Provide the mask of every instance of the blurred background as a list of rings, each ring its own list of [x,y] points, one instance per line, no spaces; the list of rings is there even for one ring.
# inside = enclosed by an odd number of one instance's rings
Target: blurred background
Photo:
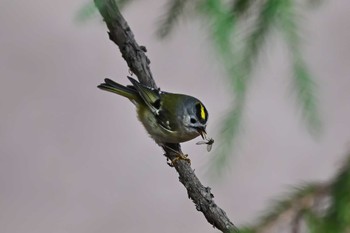
[[[3,0],[0,4],[0,120],[0,233],[30,233],[159,232],[218,232],[208,225],[202,214],[196,211],[185,190],[179,182],[177,173],[167,165],[161,150],[146,134],[142,126],[136,119],[134,106],[125,99],[99,90],[95,87],[107,77],[127,85],[128,69],[117,48],[108,38],[105,25],[100,18],[84,23],[76,22],[75,16],[85,1],[17,1]],[[211,179],[207,172],[209,162],[215,154],[215,146],[221,142],[216,140],[213,151],[208,153],[205,146],[197,146],[194,140],[183,144],[183,150],[190,155],[192,166],[203,183],[212,188],[217,204],[223,208],[234,223],[240,225],[251,223],[266,210],[271,201],[304,182],[329,180],[340,166],[349,148],[350,134],[348,123],[350,116],[350,77],[349,63],[350,59],[349,2],[344,0],[326,2],[307,13],[302,21],[304,57],[318,87],[317,97],[323,125],[323,133],[317,139],[309,134],[302,119],[298,105],[292,95],[289,65],[284,44],[279,40],[269,40],[253,74],[254,79],[247,94],[243,131],[238,138],[238,146],[224,175],[218,179]],[[146,45],[155,81],[163,90],[191,94],[204,102],[210,113],[208,132],[214,139],[218,138],[222,120],[232,104],[231,92],[220,61],[210,48],[210,39],[199,22],[189,20],[177,27],[169,38],[160,41],[155,34],[156,26],[165,6],[154,0],[134,2],[122,11],[140,45]]]

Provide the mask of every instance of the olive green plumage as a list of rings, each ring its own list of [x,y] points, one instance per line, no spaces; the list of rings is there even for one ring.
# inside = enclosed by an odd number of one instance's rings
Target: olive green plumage
[[[155,89],[147,87],[141,84],[133,78],[128,77],[132,84],[132,86],[124,86],[109,79],[104,79],[105,82],[99,85],[98,88],[126,97],[133,102],[136,106],[138,118],[142,123],[149,134],[158,144],[162,145],[166,143],[179,143],[188,141],[200,135],[204,138],[206,134],[205,130],[208,118],[208,112],[202,103],[196,98],[187,95],[164,92],[159,89]]]

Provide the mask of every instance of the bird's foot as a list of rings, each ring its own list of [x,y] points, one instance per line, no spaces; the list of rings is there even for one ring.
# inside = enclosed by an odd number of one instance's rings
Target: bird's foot
[[[167,163],[170,167],[174,167],[174,165],[177,161],[182,160],[186,161],[190,164],[191,164],[191,160],[189,159],[187,154],[180,154],[179,152],[178,156],[171,160],[172,159],[167,158]]]

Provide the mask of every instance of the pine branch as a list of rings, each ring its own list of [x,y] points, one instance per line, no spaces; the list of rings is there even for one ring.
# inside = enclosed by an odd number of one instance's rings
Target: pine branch
[[[267,214],[260,219],[257,224],[244,228],[240,229],[240,233],[262,233],[279,232],[288,229],[292,232],[326,233],[333,232],[349,232],[350,227],[350,154],[348,154],[343,165],[333,179],[325,183],[313,184],[299,188],[285,199],[276,203]]]
[[[176,22],[180,17],[184,9],[187,2],[187,0],[169,0],[166,9],[167,7],[166,12],[162,19],[162,20],[159,27],[157,31],[157,33],[160,38],[164,38],[168,36],[174,27]]]
[[[296,3],[292,0],[285,0],[280,6],[282,13],[278,18],[278,25],[280,30],[284,35],[291,54],[291,59],[292,59],[294,86],[296,90],[297,94],[297,98],[302,110],[303,115],[306,121],[311,134],[312,132],[316,137],[321,131],[322,125],[321,120],[319,116],[317,100],[315,93],[317,88],[313,80],[305,62],[302,55],[302,49],[300,45],[301,39],[299,34],[298,19],[301,17],[297,15]]]
[[[150,87],[157,88],[149,66],[150,61],[145,54],[145,48],[138,45],[131,30],[126,21],[121,14],[115,1],[116,0],[94,0],[96,6],[104,19],[109,30],[109,37],[114,43],[118,45],[123,57],[127,63],[130,69],[138,78],[141,83]],[[195,204],[197,210],[202,212],[209,223],[224,233],[231,233],[238,232],[238,230],[226,215],[224,211],[216,205],[213,199],[213,195],[208,187],[203,186],[200,181],[196,176],[188,161],[179,160],[173,164],[179,175],[179,180],[184,185],[187,190],[188,196]],[[165,151],[165,155],[168,159],[173,160],[178,156],[178,153],[182,153],[181,148],[179,144],[170,144],[163,148]]]

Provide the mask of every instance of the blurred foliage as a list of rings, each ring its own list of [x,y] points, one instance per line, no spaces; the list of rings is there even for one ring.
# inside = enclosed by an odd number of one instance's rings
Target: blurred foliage
[[[232,146],[240,131],[244,109],[247,90],[255,67],[256,62],[269,37],[271,37],[273,32],[280,33],[288,46],[291,56],[292,78],[294,85],[294,89],[305,120],[311,132],[317,135],[320,131],[321,125],[317,108],[317,102],[315,96],[315,85],[308,71],[302,56],[300,45],[300,39],[298,33],[298,22],[295,16],[298,12],[295,0],[270,0],[260,1],[242,0],[230,1],[204,0],[200,2],[200,11],[204,17],[209,22],[211,37],[226,70],[228,76],[233,88],[234,104],[222,127],[220,142],[218,149],[218,154],[213,158],[214,162],[210,164],[215,168],[210,171],[222,171],[223,165],[228,164],[228,160],[232,151]]]
[[[321,124],[317,107],[315,83],[302,56],[299,23],[304,9],[317,6],[324,0],[306,0],[302,1],[290,0],[264,0],[260,1],[246,0],[197,0],[193,1],[181,0],[168,0],[165,6],[165,13],[161,18],[157,33],[162,38],[169,36],[172,30],[185,11],[195,16],[202,17],[202,22],[207,28],[215,49],[221,62],[227,73],[228,81],[232,88],[233,104],[228,103],[227,106],[232,106],[223,122],[220,141],[221,145],[217,146],[218,154],[214,158],[213,165],[218,171],[228,164],[234,144],[241,129],[246,97],[256,62],[267,41],[273,35],[281,35],[289,50],[291,66],[291,74],[295,95],[309,129],[315,135],[320,134]],[[298,188],[281,201],[277,202],[255,225],[240,228],[241,233],[258,233],[270,226],[280,218],[283,214],[297,211],[301,218],[306,224],[309,233],[346,233],[350,232],[350,154],[345,164],[332,181],[324,184],[309,184]],[[93,17],[97,11],[92,1],[82,7],[77,14],[77,21],[85,21]],[[325,208],[321,211],[317,210],[317,199],[321,195],[326,196],[329,200]],[[116,0],[120,8],[133,0]]]
[[[293,88],[297,101],[309,130],[314,135],[319,135],[321,127],[316,98],[316,87],[304,61],[301,50],[299,31],[299,22],[304,8],[318,5],[323,0],[306,0],[302,2],[293,0],[264,0],[260,1],[246,0],[168,0],[164,7],[164,13],[160,19],[157,33],[160,38],[168,37],[179,19],[189,14],[200,18],[207,30],[221,63],[226,71],[229,83],[232,88],[233,101],[226,104],[231,108],[227,109],[228,113],[221,127],[220,137],[216,146],[216,156],[212,156],[211,167],[210,171],[214,171],[218,174],[226,169],[222,168],[228,164],[237,142],[237,137],[242,129],[246,97],[256,63],[261,52],[267,43],[265,42],[273,35],[281,35],[289,50],[291,65]],[[78,21],[84,21],[95,15],[96,9],[92,1],[81,8],[77,15]],[[118,6],[123,7],[133,0],[117,0]]]
[[[335,176],[330,182],[321,184],[312,184],[303,186],[298,188],[282,201],[277,202],[265,216],[261,217],[257,224],[241,228],[240,232],[248,233],[271,232],[276,232],[272,230],[278,223],[281,224],[281,218],[285,219],[285,227],[291,227],[290,224],[297,216],[301,222],[302,221],[306,222],[307,232],[312,233],[346,233],[350,232],[350,153],[346,159],[345,163]],[[305,232],[299,230],[298,232]]]
[[[85,22],[88,20],[92,19],[96,16],[98,15],[98,11],[97,8],[96,8],[93,0],[89,0],[91,1],[87,1],[84,5],[83,4],[77,12],[75,19],[78,22]],[[134,0],[115,0],[119,8],[121,9],[132,2]]]
[[[282,2],[281,7],[282,11],[279,18],[278,23],[279,28],[284,35],[290,51],[292,63],[295,89],[296,91],[296,95],[301,106],[304,117],[307,121],[310,130],[315,136],[319,134],[319,130],[321,129],[321,123],[319,117],[315,95],[315,85],[304,61],[300,49],[300,37],[298,34],[298,27],[296,18],[298,13],[295,4],[295,0],[286,0]]]
[[[168,35],[169,35],[182,13],[183,13],[186,6],[187,0],[175,0],[171,1],[168,1],[168,3],[166,6],[166,11],[161,20],[160,19],[160,24],[157,31],[157,35],[161,38],[163,38]]]
[[[346,233],[350,232],[350,156],[348,156],[345,166],[341,169],[331,186],[332,205],[330,206],[329,210],[325,216],[322,220],[324,227],[318,232],[342,232]]]

